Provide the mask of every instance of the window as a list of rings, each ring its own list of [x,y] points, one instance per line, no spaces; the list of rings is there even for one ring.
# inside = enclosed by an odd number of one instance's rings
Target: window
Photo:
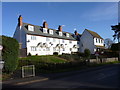
[[[53,42],[56,42],[56,40],[57,39],[53,38]]]
[[[46,37],[46,41],[51,41],[49,40],[51,39]]]
[[[36,40],[36,36],[31,36],[31,40]]]
[[[70,43],[72,43],[71,39],[69,42]]]
[[[47,28],[43,28],[43,33],[47,33]]]
[[[62,32],[59,32],[59,36],[62,36]]]
[[[69,35],[70,34],[66,33],[66,37],[69,37]]]
[[[96,44],[97,42],[97,37],[96,39]]]
[[[103,43],[103,40],[101,40],[101,43]]]
[[[31,51],[37,51],[37,50],[35,46],[31,46]]]
[[[99,38],[99,42],[100,44],[100,40]]]
[[[28,25],[28,30],[30,31],[34,31],[34,26],[30,25]]]
[[[46,51],[50,51],[50,48],[46,48]]]
[[[49,34],[52,34],[53,36],[53,30],[49,30]]]
[[[62,43],[64,43],[64,40],[62,40]]]

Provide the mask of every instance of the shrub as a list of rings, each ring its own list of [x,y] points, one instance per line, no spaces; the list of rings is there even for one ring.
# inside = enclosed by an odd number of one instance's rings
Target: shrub
[[[89,49],[85,49],[84,51],[84,55],[88,60],[90,58],[90,54],[91,54]]]
[[[10,73],[14,71],[17,67],[18,63],[18,55],[19,45],[16,39],[10,38],[12,37],[1,36],[0,39],[1,37],[3,48],[2,57],[5,62],[4,65],[4,70],[6,73]]]

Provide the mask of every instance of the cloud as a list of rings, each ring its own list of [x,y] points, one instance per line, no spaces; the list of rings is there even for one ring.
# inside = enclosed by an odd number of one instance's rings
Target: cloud
[[[97,7],[90,10],[86,10],[88,11],[82,14],[82,18],[87,18],[88,20],[95,21],[108,20],[114,19],[118,19],[118,4],[116,3],[112,4],[114,3],[110,4],[106,5],[108,4],[102,4],[98,6]]]

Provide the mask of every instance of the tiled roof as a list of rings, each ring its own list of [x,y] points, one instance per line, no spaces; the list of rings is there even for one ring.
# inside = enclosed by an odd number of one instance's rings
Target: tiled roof
[[[59,36],[58,31],[59,30],[51,29],[49,27],[48,31],[49,29],[52,30],[53,30],[53,35],[52,35],[48,33],[43,33],[42,28],[42,26],[34,25],[26,23],[23,23],[23,26],[24,30],[27,34],[38,35],[42,36],[51,37],[63,39],[73,40],[77,40],[78,39],[74,37],[74,34],[67,32],[62,31],[63,35],[61,36]],[[34,31],[29,31],[27,27],[29,25],[35,26],[34,27]],[[69,37],[66,37],[66,33],[69,33]]]
[[[102,37],[95,32],[91,31],[92,30],[84,29],[86,30],[94,37],[96,37],[102,39],[104,39]]]

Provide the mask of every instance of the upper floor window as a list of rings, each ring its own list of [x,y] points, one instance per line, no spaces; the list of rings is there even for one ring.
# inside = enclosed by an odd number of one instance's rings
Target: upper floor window
[[[71,39],[69,42],[70,43],[72,43]]]
[[[66,33],[66,37],[69,37],[69,33]]]
[[[56,38],[53,38],[53,42],[56,42]]]
[[[34,26],[30,25],[28,25],[28,30],[30,31],[34,31]]]
[[[36,40],[36,36],[31,36],[31,40]]]
[[[101,43],[103,43],[103,40],[101,40]]]
[[[53,30],[49,30],[49,34],[52,34],[53,36]]]
[[[59,36],[62,36],[62,32],[59,32]]]
[[[62,40],[62,44],[63,43],[66,41]]]
[[[46,41],[50,41],[50,38],[46,37]]]
[[[43,33],[47,33],[47,28],[43,28]]]
[[[96,44],[98,42],[96,37]]]
[[[100,44],[100,40],[99,38],[99,42]]]

